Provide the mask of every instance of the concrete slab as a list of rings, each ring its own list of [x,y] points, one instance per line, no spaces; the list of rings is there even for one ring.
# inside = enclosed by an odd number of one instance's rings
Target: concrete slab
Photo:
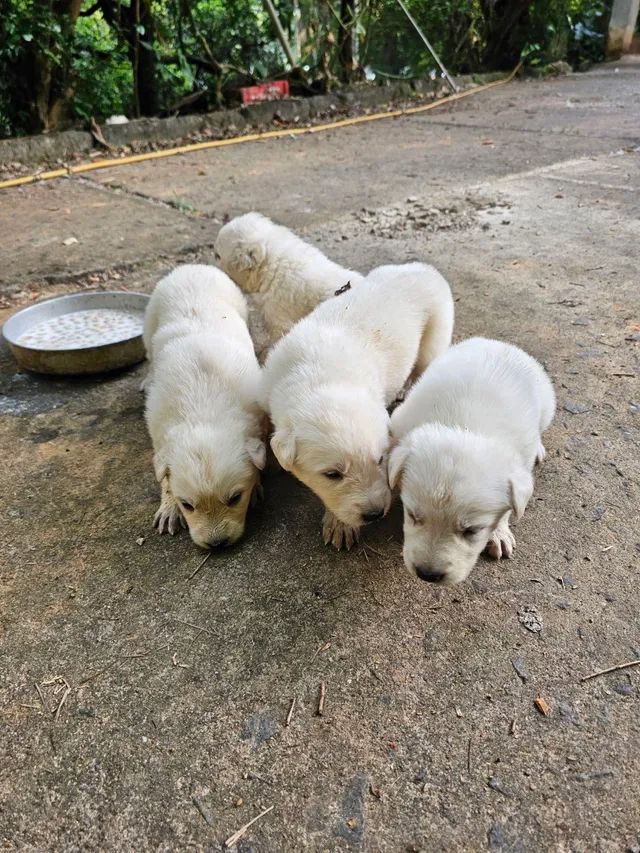
[[[559,413],[546,441],[550,457],[538,473],[535,495],[517,530],[517,554],[504,564],[481,563],[467,584],[446,591],[419,586],[402,570],[398,508],[352,554],[337,554],[320,544],[318,502],[286,475],[271,470],[244,543],[213,558],[192,578],[201,556],[186,537],[160,538],[150,529],[157,498],[142,416],[141,369],[93,382],[44,380],[18,373],[5,350],[0,351],[0,437],[6,461],[0,476],[5,522],[0,531],[1,660],[0,673],[0,838],[9,849],[218,850],[235,829],[274,805],[236,847],[241,851],[570,850],[582,853],[634,850],[640,842],[640,668],[629,668],[581,684],[582,675],[640,656],[637,511],[640,480],[638,242],[635,193],[617,190],[621,175],[635,187],[640,169],[638,152],[608,157],[593,140],[592,160],[581,159],[583,139],[568,135],[555,174],[526,165],[506,146],[501,177],[459,179],[455,158],[444,159],[436,193],[423,186],[407,197],[391,169],[383,206],[328,212],[309,229],[329,254],[364,270],[379,263],[427,256],[450,277],[457,300],[457,338],[479,333],[511,339],[545,361],[558,391]],[[540,634],[525,630],[518,613],[536,606],[544,624]],[[347,191],[355,196],[370,178],[353,160]],[[169,261],[147,259],[132,271],[140,282]],[[434,204],[452,227],[420,226]],[[326,714],[316,715],[319,683],[326,684]],[[284,170],[285,148],[273,153],[273,170]],[[533,705],[541,695],[552,709],[546,718]],[[424,148],[425,163],[439,154]]]
[[[535,144],[523,118],[525,132],[495,125],[492,105],[499,96],[491,91],[463,102],[454,111],[414,116],[314,135],[252,143],[222,150],[210,150],[182,158],[178,169],[174,160],[152,161],[135,167],[92,173],[92,180],[172,203],[186,205],[221,221],[255,207],[259,199],[261,210],[289,226],[317,226],[330,217],[364,206],[381,206],[396,198],[484,178],[503,176],[507,169],[517,171],[554,163],[565,156],[566,140],[557,133],[535,134]],[[586,135],[573,140],[572,149],[576,156],[610,151],[629,143],[625,131],[617,133],[609,126],[609,134],[596,140]],[[455,126],[455,116],[482,116],[482,127]],[[513,84],[505,89],[511,97],[530,86],[543,87],[544,84]],[[353,181],[354,157],[358,159],[359,180]]]
[[[133,195],[107,192],[81,179],[62,179],[3,192],[0,196],[0,233],[4,236],[0,245],[0,288],[8,289],[17,284],[37,280],[83,275],[87,272],[123,266],[163,255],[175,255],[212,240],[210,225],[164,205],[151,205]]]

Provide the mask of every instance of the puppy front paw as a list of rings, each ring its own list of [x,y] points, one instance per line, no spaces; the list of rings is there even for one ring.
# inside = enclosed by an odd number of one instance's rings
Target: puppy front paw
[[[359,528],[355,528],[344,524],[336,518],[337,517],[327,510],[323,519],[323,540],[325,545],[333,544],[336,549],[340,551],[343,547],[349,551],[359,539]]]
[[[486,553],[492,558],[498,560],[502,558],[510,558],[514,551],[516,542],[515,537],[509,527],[508,522],[499,524],[489,540],[485,549]]]
[[[159,507],[154,517],[154,527],[158,528],[158,533],[161,534],[168,532],[173,536],[182,528],[186,528],[186,523],[177,502],[173,498],[169,499],[163,497]]]

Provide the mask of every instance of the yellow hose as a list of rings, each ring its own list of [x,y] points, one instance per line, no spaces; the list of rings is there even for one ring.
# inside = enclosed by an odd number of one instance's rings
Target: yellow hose
[[[4,189],[101,169],[105,169],[209,149],[256,141],[323,132],[363,123],[421,113],[509,82],[514,79],[520,68],[520,63],[506,78],[436,100],[428,104],[405,109],[354,117],[309,127],[282,129],[211,141],[191,144],[119,158],[99,160],[0,182],[0,189]]]

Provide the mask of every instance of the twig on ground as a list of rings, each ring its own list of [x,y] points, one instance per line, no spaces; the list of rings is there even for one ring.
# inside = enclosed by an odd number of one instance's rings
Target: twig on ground
[[[63,679],[65,687],[64,691],[57,707],[54,713],[54,721],[57,722],[59,718],[62,708],[68,696],[72,689],[70,684],[64,679]]]
[[[107,666],[100,670],[96,672],[89,675],[82,680],[78,684],[78,689],[82,688],[89,682],[94,679],[98,677],[112,668],[117,661],[117,659],[113,659]]]
[[[169,648],[171,644],[167,643],[166,644],[145,651],[135,652],[131,654],[127,655],[121,655],[120,657],[124,659],[132,659],[144,657],[151,655],[159,651]]]
[[[291,704],[286,718],[285,725],[287,728],[290,724],[294,711],[296,703],[296,697],[294,696],[291,702]]]
[[[32,704],[22,703],[21,702],[20,707],[25,708],[37,710],[41,710],[40,706]]]
[[[320,653],[327,650],[331,647],[331,642],[329,641],[327,642],[326,642],[320,646],[318,648],[311,659],[311,663],[314,663],[313,662]]]
[[[580,679],[581,682],[585,682],[592,679],[611,672],[640,665],[640,659],[630,661],[612,666],[595,672]]]
[[[37,692],[41,702],[44,709],[44,710],[48,710],[47,707],[46,703],[39,684],[35,682],[35,688]]]
[[[326,694],[326,686],[324,680],[320,684],[318,700],[317,713],[318,716],[324,716],[324,710]]]
[[[205,633],[215,636],[214,632],[209,629],[202,626],[179,619],[171,616],[171,621],[184,625]]]
[[[72,688],[68,681],[62,676],[55,676],[54,678],[43,681],[40,685],[36,684],[36,688],[45,709],[48,710],[42,693],[40,687],[43,686],[57,685],[57,689],[53,692],[55,696],[62,690],[62,695],[56,707],[50,711],[54,717],[54,722],[58,721],[62,708]]]
[[[102,130],[96,122],[94,117],[91,117],[90,122],[90,127],[91,133],[94,138],[97,142],[108,150],[114,150],[114,146],[107,142],[103,135]]]
[[[226,839],[225,844],[225,848],[231,848],[244,836],[249,828],[257,821],[273,810],[274,806],[272,805],[259,814]]]
[[[381,552],[366,543],[363,543],[363,547],[368,550],[375,554],[384,559],[386,556]]]
[[[191,575],[189,575],[188,580],[190,580],[198,574],[198,573],[210,557],[213,551],[209,550],[207,554],[198,565]]]
[[[472,772],[471,763],[471,758],[472,738],[470,737],[468,738],[467,753],[467,771],[470,776]]]

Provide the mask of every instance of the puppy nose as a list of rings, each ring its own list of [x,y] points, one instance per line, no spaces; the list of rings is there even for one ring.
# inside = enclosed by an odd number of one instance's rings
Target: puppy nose
[[[384,507],[383,509],[371,511],[363,514],[362,516],[365,523],[373,522],[382,518],[385,514]]]
[[[208,542],[208,545],[212,548],[220,548],[224,547],[228,545],[230,541],[228,537],[224,538],[213,539]]]
[[[421,565],[415,566],[415,570],[418,577],[425,582],[438,583],[444,579],[445,575],[443,572],[438,572],[431,569],[430,567]]]

